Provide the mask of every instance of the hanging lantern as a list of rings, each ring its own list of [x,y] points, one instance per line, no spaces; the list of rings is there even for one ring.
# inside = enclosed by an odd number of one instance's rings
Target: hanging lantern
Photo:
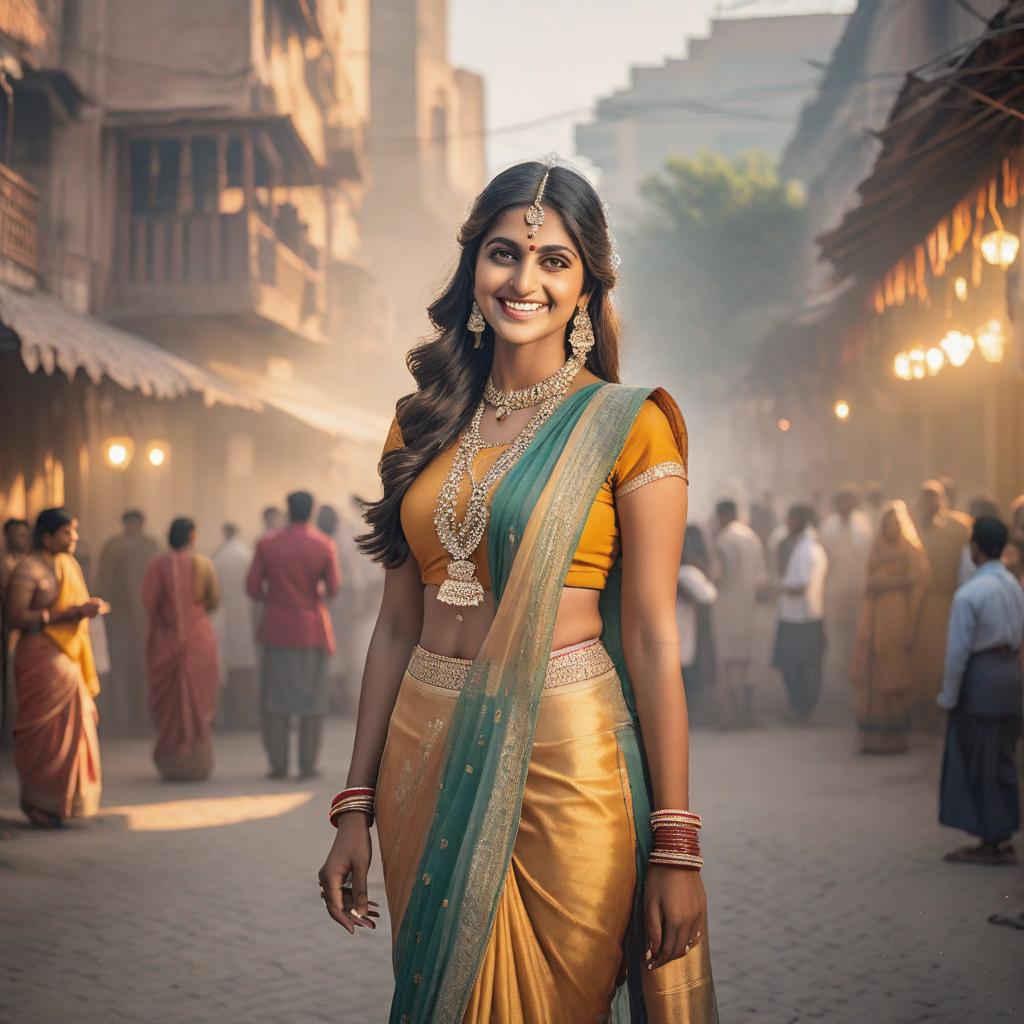
[[[951,366],[958,368],[964,365],[974,350],[975,344],[972,336],[956,330],[952,330],[947,332],[940,342],[939,346],[944,353]]]
[[[894,358],[893,368],[895,376],[900,380],[909,381],[913,379],[910,356],[907,351],[900,351]]]
[[[1006,269],[1013,263],[1016,258],[1020,245],[1020,241],[1017,235],[1002,228],[998,229],[987,234],[981,239],[980,247],[983,256],[988,264]]]
[[[958,276],[954,280],[953,284],[955,297],[961,302],[966,301],[968,294],[968,283],[966,278],[962,276]]]
[[[946,361],[945,353],[939,347],[932,347],[925,352],[926,369],[929,376],[937,376],[944,366]]]
[[[993,364],[1001,363],[1005,355],[1006,341],[1003,327],[1000,321],[992,318],[979,328],[976,333],[976,342],[979,353],[986,362]]]

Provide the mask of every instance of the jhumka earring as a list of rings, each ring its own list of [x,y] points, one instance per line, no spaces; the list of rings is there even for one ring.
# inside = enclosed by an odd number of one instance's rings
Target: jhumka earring
[[[475,341],[473,347],[478,350],[482,344],[482,334],[486,327],[486,323],[476,300],[474,299],[472,305],[470,315],[467,322],[467,330],[475,335]]]
[[[586,306],[580,306],[577,311],[569,337],[569,342],[575,356],[582,360],[594,345],[595,341],[592,322]]]

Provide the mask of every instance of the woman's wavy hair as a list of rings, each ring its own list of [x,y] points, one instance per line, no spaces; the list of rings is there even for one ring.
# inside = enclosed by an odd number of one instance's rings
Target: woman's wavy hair
[[[531,205],[549,165],[526,161],[498,174],[477,198],[457,237],[461,248],[457,265],[446,287],[427,309],[436,336],[412,348],[405,362],[417,385],[417,390],[397,400],[396,415],[404,445],[385,454],[379,464],[384,496],[377,502],[360,502],[370,532],[357,537],[358,548],[389,569],[402,565],[409,550],[399,519],[401,501],[408,487],[436,455],[452,444],[466,427],[481,396],[492,361],[495,334],[488,324],[478,350],[466,326],[474,296],[474,273],[479,250],[494,222],[508,209]],[[619,326],[610,295],[617,278],[614,251],[604,208],[593,186],[579,172],[558,165],[551,167],[543,199],[545,209],[557,211],[581,255],[584,269],[583,294],[589,295],[588,306],[596,340],[586,359],[586,368],[609,383],[619,381]],[[569,357],[571,320],[566,328],[565,355]]]

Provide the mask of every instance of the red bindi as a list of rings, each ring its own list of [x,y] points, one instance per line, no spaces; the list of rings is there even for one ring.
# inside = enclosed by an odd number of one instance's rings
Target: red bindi
[[[532,244],[528,247],[531,252],[536,251],[536,245]]]

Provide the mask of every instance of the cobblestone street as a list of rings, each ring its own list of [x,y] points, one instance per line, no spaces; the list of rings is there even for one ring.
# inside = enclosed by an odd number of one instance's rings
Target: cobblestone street
[[[30,831],[17,821],[15,776],[7,758],[0,781],[0,811],[13,838],[0,843],[0,1021],[22,1024],[74,1021],[235,1022],[384,1021],[391,985],[387,927],[349,938],[322,912],[315,875],[331,837],[325,807],[342,779],[352,735],[352,723],[338,720],[329,725],[323,776],[313,785],[268,782],[256,735],[220,736],[215,780],[203,785],[164,785],[153,776],[146,742],[106,743],[104,810],[100,818],[53,835]],[[1024,871],[946,865],[940,855],[962,838],[935,824],[938,741],[920,739],[909,758],[868,760],[852,755],[849,730],[830,725],[798,729],[779,726],[742,733],[695,734],[693,804],[705,814],[712,943],[722,1022],[991,1022],[1024,1020],[1024,933],[987,923],[989,913],[1024,911]],[[371,886],[382,896],[378,865]]]

